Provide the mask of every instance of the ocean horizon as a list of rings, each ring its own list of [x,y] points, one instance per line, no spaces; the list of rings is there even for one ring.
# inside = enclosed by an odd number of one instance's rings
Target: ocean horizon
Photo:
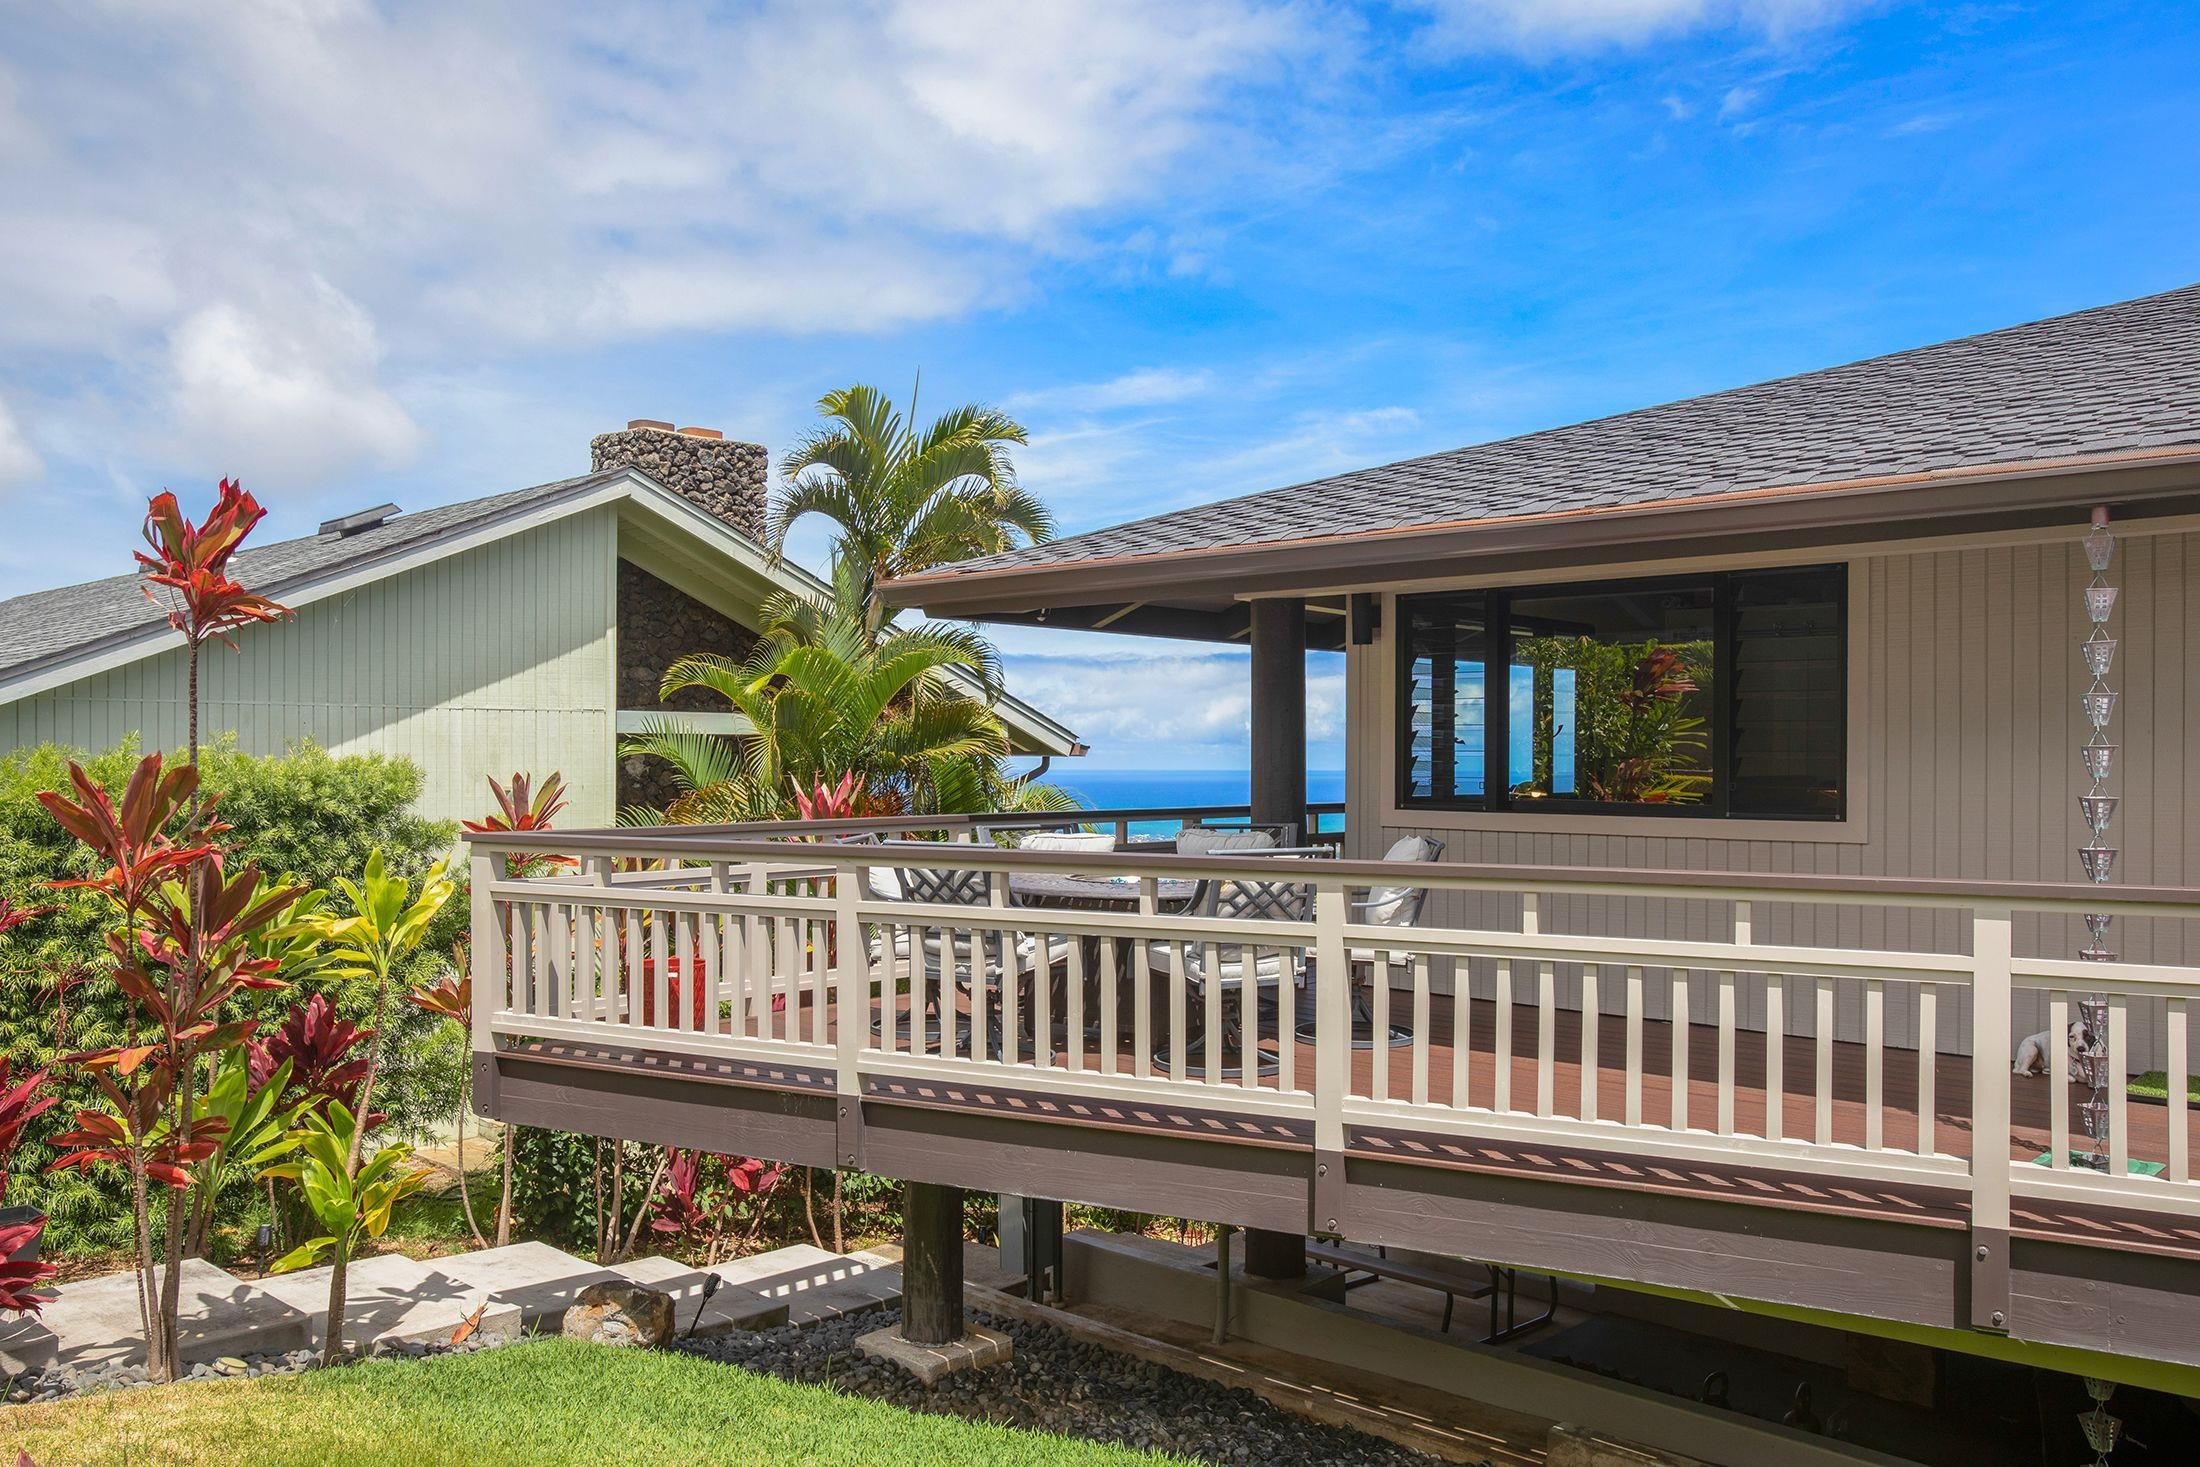
[[[1076,794],[1089,809],[1127,809],[1188,806],[1241,806],[1250,803],[1250,771],[1245,769],[1145,770],[1085,770],[1076,768],[1073,761],[1057,761],[1049,773],[1048,781]],[[1309,803],[1341,801],[1345,798],[1345,776],[1343,770],[1309,770],[1307,777]],[[1168,822],[1143,822],[1132,827],[1137,834],[1170,833]]]

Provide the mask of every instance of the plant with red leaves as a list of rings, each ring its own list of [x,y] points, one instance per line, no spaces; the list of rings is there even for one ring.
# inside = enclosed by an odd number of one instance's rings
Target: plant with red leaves
[[[91,849],[95,874],[56,884],[92,890],[105,897],[116,917],[106,936],[112,982],[132,1001],[138,1030],[123,1043],[69,1058],[93,1079],[106,1105],[82,1110],[58,1144],[72,1148],[55,1167],[117,1166],[129,1174],[149,1363],[156,1379],[173,1379],[183,1237],[192,1167],[218,1150],[222,1121],[194,1116],[192,1088],[200,1059],[244,1043],[254,1025],[222,1019],[221,1007],[243,990],[279,987],[278,960],[256,954],[254,942],[289,911],[301,891],[265,882],[252,863],[230,874],[216,839],[226,828],[213,815],[213,801],[196,805],[197,772],[189,766],[172,769],[156,753],[141,760],[117,803],[73,762],[69,777],[77,799],[47,790],[37,798],[62,827]],[[164,1270],[156,1267],[150,1187],[179,1190],[168,1215]]]
[[[141,588],[148,599],[167,608],[169,624],[186,638],[189,712],[189,762],[196,767],[198,749],[198,653],[205,642],[218,637],[235,649],[233,632],[253,623],[271,622],[290,614],[289,608],[247,589],[229,576],[229,561],[266,512],[236,480],[222,479],[216,504],[197,525],[185,516],[175,495],[165,490],[150,500],[142,531],[148,550],[134,553],[149,583]],[[158,584],[174,594],[164,598],[151,588]]]
[[[308,1098],[354,1105],[368,1069],[365,1047],[373,1032],[339,1017],[324,995],[317,993],[289,1011],[282,1024],[269,1035],[249,1041],[250,1078],[255,1087],[268,1083],[286,1059],[292,1068],[283,1098],[286,1102]]]
[[[808,821],[854,818],[866,813],[869,803],[856,772],[851,769],[829,787],[821,777],[816,782],[814,790],[806,793],[797,781],[794,788],[794,796],[800,819]]]
[[[522,833],[548,831],[554,818],[567,804],[561,773],[553,772],[538,788],[532,787],[531,776],[515,771],[509,785],[501,784],[492,776],[488,781],[499,809],[477,821],[462,821],[462,826],[468,833]],[[508,877],[520,878],[538,874],[547,869],[578,864],[573,858],[559,855],[508,853],[505,858]]]
[[[727,1231],[739,1228],[739,1242],[745,1242],[759,1230],[766,1216],[765,1204],[785,1178],[787,1167],[757,1159],[675,1149],[665,1170],[662,1186],[654,1200],[650,1229],[661,1234],[701,1235],[706,1262],[717,1263]]]
[[[49,1075],[42,1069],[11,1085],[10,1062],[0,1058],[0,1201],[4,1201],[24,1125],[56,1104],[59,1097],[40,1095]],[[56,1271],[53,1265],[36,1260],[11,1261],[11,1255],[35,1242],[42,1235],[46,1220],[41,1216],[24,1223],[0,1228],[0,1310],[36,1313],[45,1300],[31,1289]]]

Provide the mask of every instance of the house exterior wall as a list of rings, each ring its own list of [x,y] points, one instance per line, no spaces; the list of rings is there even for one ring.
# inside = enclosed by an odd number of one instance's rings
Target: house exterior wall
[[[412,758],[426,774],[420,812],[434,819],[476,816],[488,805],[487,776],[562,771],[571,794],[567,825],[608,825],[612,819],[616,518],[609,507],[577,514],[304,606],[292,620],[241,632],[237,651],[212,643],[201,660],[202,737],[232,732],[244,750],[271,754],[304,737],[339,753],[374,751]],[[88,749],[108,746],[135,732],[146,747],[181,747],[187,734],[186,659],[179,648],[0,707],[0,749],[54,741]]]
[[[1574,816],[1546,828],[1529,816],[1397,810],[1393,764],[1396,608],[1386,600],[1378,642],[1348,652],[1350,854],[1375,858],[1399,835],[1418,831],[1446,842],[1446,860],[1508,864],[1970,879],[2079,880],[2082,691],[2082,525],[2052,538],[2036,535],[1843,556],[1851,565],[1849,813],[1842,825]],[[2200,529],[2124,526],[2111,581],[2123,588],[2112,629],[2122,643],[2110,681],[2123,695],[2111,735],[2123,746],[2111,791],[2124,797],[2109,843],[2122,849],[2119,882],[2200,885],[2200,640],[2190,628],[2200,609]],[[1887,949],[1958,951],[1957,915],[1787,905],[1754,914],[1758,940]],[[1545,904],[1548,930],[1725,940],[1725,906],[1575,898]],[[2131,962],[2200,962],[2200,922],[2117,922],[2110,945]],[[1469,893],[1437,893],[1424,920],[1435,925],[1518,926],[1518,905]],[[2018,919],[2018,951],[2074,956],[2083,936],[2075,922]],[[1937,1027],[1941,1049],[1967,1048],[1968,996],[1942,1001]],[[2138,1070],[2161,1065],[2159,1015],[2137,1014],[2131,1059]],[[1891,1035],[1915,1043],[1915,990],[1887,993]],[[1839,1037],[1860,1037],[1861,995],[1840,984]],[[2015,1034],[2045,1027],[2044,1006],[2019,993]],[[1762,1027],[1763,982],[1746,983],[1742,1022]],[[1712,974],[1693,979],[1691,1013],[1710,1013]],[[1663,1017],[1667,1001],[1660,975],[1651,975],[1650,1016]],[[1578,982],[1561,973],[1566,1003],[1578,1002]],[[1478,966],[1477,992],[1494,978]]]

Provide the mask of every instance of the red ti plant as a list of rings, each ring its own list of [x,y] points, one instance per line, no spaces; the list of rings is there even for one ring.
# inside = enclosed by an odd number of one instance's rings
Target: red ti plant
[[[222,1019],[222,1006],[244,989],[281,987],[276,959],[254,955],[253,939],[284,916],[301,891],[265,883],[254,864],[229,874],[217,841],[227,828],[215,817],[212,800],[199,804],[196,769],[166,769],[161,754],[141,759],[117,804],[75,763],[69,767],[75,799],[50,790],[37,796],[50,815],[94,852],[94,875],[56,884],[90,889],[105,897],[116,919],[106,935],[111,979],[132,1002],[137,1028],[121,1045],[70,1057],[92,1077],[106,1104],[78,1111],[75,1128],[57,1140],[72,1148],[55,1167],[115,1165],[130,1179],[141,1303],[150,1370],[158,1380],[173,1379],[176,1366],[176,1327],[185,1219],[193,1213],[191,1168],[213,1154],[226,1123],[212,1117],[194,1119],[192,1090],[200,1060],[245,1043],[254,1025]],[[157,1259],[152,1232],[152,1187],[173,1189],[163,1257]]]
[[[254,1088],[268,1083],[286,1058],[292,1063],[284,1101],[308,1098],[339,1101],[349,1108],[354,1107],[369,1065],[362,1042],[372,1037],[372,1032],[338,1016],[324,995],[315,993],[305,1003],[292,1008],[278,1028],[265,1037],[249,1041],[249,1075]]]
[[[664,1174],[663,1184],[654,1201],[650,1229],[661,1234],[701,1235],[707,1264],[719,1262],[723,1241],[728,1231],[738,1229],[737,1245],[746,1243],[760,1230],[766,1214],[764,1204],[785,1178],[787,1167],[757,1159],[675,1149]]]
[[[36,1260],[14,1261],[13,1254],[30,1246],[41,1236],[45,1223],[43,1216],[15,1225],[0,1227],[0,1310],[37,1313],[44,1299],[32,1289],[56,1271],[52,1265]],[[0,1202],[4,1200],[23,1126],[58,1102],[58,1097],[38,1095],[49,1075],[42,1069],[11,1085],[10,1062],[0,1058]]]
[[[468,833],[533,832],[550,830],[553,818],[567,806],[561,773],[554,772],[538,788],[532,787],[529,774],[515,772],[508,786],[500,783],[492,776],[488,781],[499,808],[479,821],[462,821],[462,826]],[[507,875],[516,879],[536,875],[549,868],[577,864],[570,856],[511,853],[506,856]]]
[[[174,494],[165,490],[150,500],[142,531],[148,550],[134,553],[149,585],[141,587],[148,599],[168,608],[168,623],[185,637],[188,661],[189,763],[195,768],[198,761],[198,675],[200,647],[216,636],[235,648],[232,632],[249,624],[271,622],[291,613],[289,608],[245,588],[229,575],[229,560],[266,512],[236,480],[222,479],[215,507],[196,525],[185,516]],[[164,586],[175,594],[162,598],[150,586]]]

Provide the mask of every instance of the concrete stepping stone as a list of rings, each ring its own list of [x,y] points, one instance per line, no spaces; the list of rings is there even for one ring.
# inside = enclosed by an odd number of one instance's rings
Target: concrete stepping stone
[[[753,1331],[775,1327],[788,1321],[788,1306],[784,1300],[767,1299],[750,1289],[722,1279],[705,1302],[704,1289],[711,1274],[666,1257],[654,1255],[616,1265],[614,1270],[632,1281],[671,1294],[675,1304],[675,1336],[711,1337],[736,1330]]]
[[[490,1301],[486,1292],[450,1274],[439,1259],[421,1263],[394,1253],[355,1260],[348,1270],[344,1333],[347,1341],[369,1349],[383,1345],[445,1345],[477,1307],[486,1305],[476,1329],[477,1334],[511,1336],[522,1332],[521,1308],[508,1302]],[[305,1314],[309,1344],[318,1348],[324,1339],[331,1268],[326,1265],[263,1279],[257,1287]]]
[[[764,1299],[788,1305],[788,1323],[803,1327],[867,1308],[898,1304],[901,1296],[901,1275],[897,1262],[865,1250],[839,1256],[813,1245],[796,1244],[722,1264],[712,1270],[727,1284],[738,1285]]]
[[[39,1315],[12,1316],[0,1324],[0,1364],[11,1374],[144,1361],[145,1348],[135,1272],[127,1271],[60,1286]],[[184,1261],[180,1278],[179,1349],[185,1363],[211,1362],[225,1357],[302,1348],[307,1344],[308,1315],[258,1286],[200,1259]]]
[[[520,1310],[524,1327],[554,1333],[562,1326],[564,1316],[582,1290],[594,1283],[614,1281],[620,1276],[591,1262],[541,1242],[531,1241],[455,1255],[439,1260],[441,1267],[453,1278],[484,1293],[495,1305],[509,1305]]]

